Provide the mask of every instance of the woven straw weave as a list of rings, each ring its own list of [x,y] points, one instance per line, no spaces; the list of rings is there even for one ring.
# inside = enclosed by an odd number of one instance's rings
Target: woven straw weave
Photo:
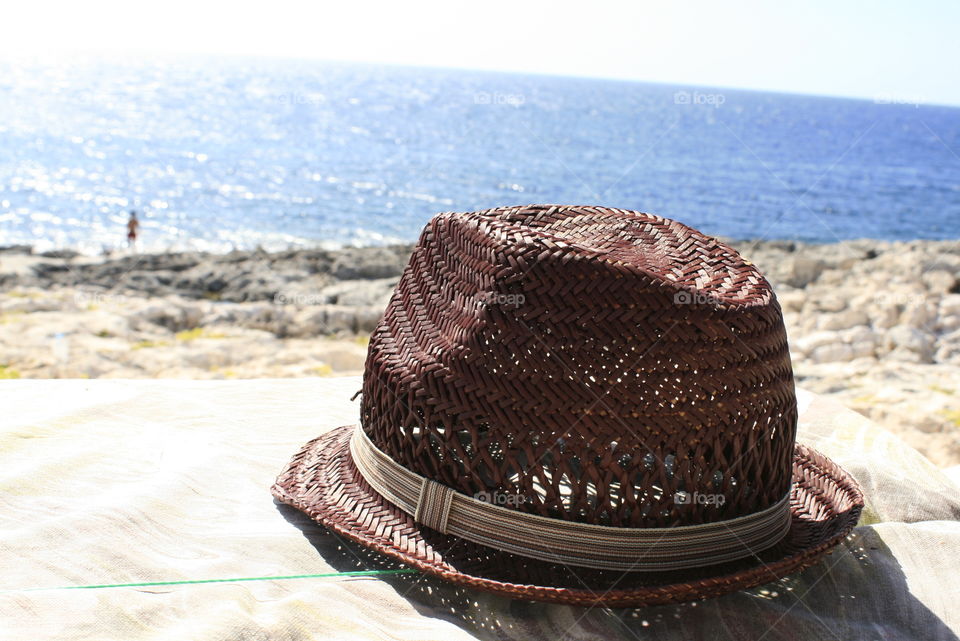
[[[379,325],[371,337],[362,390],[361,425],[340,427],[304,445],[277,479],[272,493],[333,531],[382,554],[455,583],[514,597],[583,605],[639,606],[709,597],[774,580],[816,562],[852,530],[864,505],[857,482],[822,454],[795,443],[797,413],[792,374],[781,311],[766,279],[733,249],[682,224],[656,216],[610,208],[535,205],[462,214],[439,214],[428,223]],[[790,491],[791,530],[778,543],[745,559],[685,570],[628,572],[577,567],[512,554],[430,529],[374,491],[350,458],[349,443],[354,429],[363,429],[377,448],[411,471],[472,497],[489,497],[510,509],[571,522],[638,528],[676,527],[731,519],[769,508]],[[714,501],[676,500],[700,495]]]
[[[484,491],[518,497],[516,509],[566,520],[615,526],[648,527],[687,525],[733,518],[761,510],[779,501],[789,488],[796,420],[792,373],[780,309],[766,280],[731,248],[682,224],[654,216],[604,208],[543,206],[437,216],[426,228],[379,326],[371,337],[362,401],[363,426],[374,443],[403,466],[471,496]],[[675,501],[676,492],[724,496],[724,505]]]

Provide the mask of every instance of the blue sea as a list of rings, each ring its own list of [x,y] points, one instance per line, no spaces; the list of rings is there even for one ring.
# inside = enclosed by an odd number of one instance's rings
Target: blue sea
[[[897,102],[881,96],[869,101],[590,79],[269,59],[181,57],[111,60],[78,57],[67,62],[0,62],[0,244],[28,243],[40,250],[69,247],[91,254],[123,244],[127,211],[135,208],[142,218],[141,243],[147,249],[195,248],[219,251],[255,247],[371,245],[412,241],[434,213],[533,203],[601,204],[651,212],[680,220],[712,235],[825,242],[864,237],[884,239],[957,239],[960,232],[960,108]]]

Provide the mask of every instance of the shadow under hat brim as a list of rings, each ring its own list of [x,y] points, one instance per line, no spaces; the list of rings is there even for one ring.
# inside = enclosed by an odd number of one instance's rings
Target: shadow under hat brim
[[[299,509],[329,530],[415,568],[454,583],[514,598],[586,606],[631,607],[683,602],[717,596],[774,581],[814,564],[845,538],[856,525],[863,507],[863,496],[855,480],[831,460],[808,446],[795,445],[790,530],[778,544],[747,559],[689,570],[662,572],[625,572],[572,567],[531,559],[476,544],[419,525],[407,514],[386,501],[367,484],[352,462],[349,444],[354,425],[334,429],[306,444],[293,458],[271,489],[277,500]]]

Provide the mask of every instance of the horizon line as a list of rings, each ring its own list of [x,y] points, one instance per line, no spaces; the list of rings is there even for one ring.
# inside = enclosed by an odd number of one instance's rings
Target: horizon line
[[[275,60],[327,64],[360,65],[393,68],[472,72],[522,76],[533,76],[616,82],[674,87],[717,89],[743,92],[856,101],[897,106],[953,108],[960,108],[960,103],[927,101],[922,96],[879,92],[871,96],[855,94],[836,94],[794,90],[775,89],[751,86],[653,80],[635,77],[576,74],[537,70],[511,69],[480,67],[449,66],[441,64],[420,64],[387,62],[374,60],[331,58],[280,53],[275,54],[232,52],[186,51],[152,50],[148,49],[123,51],[107,49],[83,48],[67,48],[58,50],[34,51],[6,51],[0,48],[0,63],[17,61],[27,58],[41,63],[60,62],[57,58],[61,56],[87,56],[95,58],[130,58],[168,57]],[[67,60],[63,62],[76,62],[76,60]]]

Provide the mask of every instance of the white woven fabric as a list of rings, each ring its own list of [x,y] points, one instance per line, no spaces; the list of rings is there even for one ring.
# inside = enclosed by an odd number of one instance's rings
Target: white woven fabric
[[[0,391],[0,639],[327,639],[750,638],[824,638],[953,639],[960,631],[960,614],[955,606],[960,587],[960,489],[915,452],[856,413],[801,391],[801,438],[841,464],[859,480],[868,499],[863,521],[849,540],[819,565],[775,584],[695,604],[632,610],[608,610],[514,602],[414,574],[374,578],[329,578],[76,590],[31,590],[46,587],[327,573],[371,567],[371,556],[354,557],[336,539],[291,510],[278,508],[268,490],[276,475],[303,443],[329,428],[356,422],[357,404],[348,400],[360,386],[359,378],[233,381],[1,381]]]

